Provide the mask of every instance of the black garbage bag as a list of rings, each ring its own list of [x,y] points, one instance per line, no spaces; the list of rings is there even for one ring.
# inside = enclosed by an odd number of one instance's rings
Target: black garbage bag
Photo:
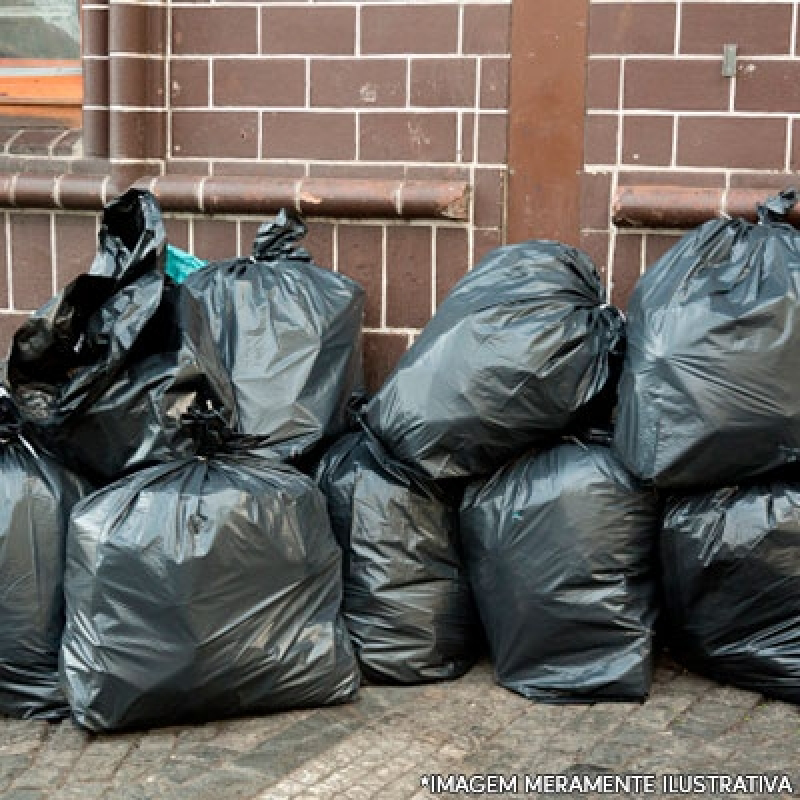
[[[150,192],[132,189],[105,207],[97,252],[90,273],[81,275],[25,322],[15,334],[7,366],[7,384],[21,415],[42,447],[61,461],[99,483],[114,480],[126,471],[188,454],[194,448],[180,426],[180,416],[198,400],[213,400],[234,419],[235,408],[231,385],[212,340],[204,311],[189,294],[164,276],[166,235],[158,204]]]
[[[800,456],[800,398],[795,377],[800,370],[800,232],[780,220],[796,200],[794,192],[787,192],[762,207],[758,225],[742,219],[715,219],[687,234],[640,278],[628,308],[628,347],[620,386],[614,450],[633,473],[666,489],[680,490],[729,485],[797,461]]]
[[[459,478],[488,474],[527,448],[548,441],[587,415],[607,416],[623,346],[624,326],[620,312],[604,303],[604,290],[591,260],[581,251],[556,242],[531,241],[496,249],[458,283],[366,409],[367,422],[393,456],[417,467],[433,478]]]
[[[66,624],[62,646],[62,670],[68,697],[77,723],[91,730],[100,731],[188,722],[344,702],[354,697],[359,681],[357,666],[340,611],[342,597],[341,552],[332,534],[323,497],[312,481],[278,460],[242,450],[242,440],[233,440],[200,414],[206,440],[196,457],[145,469],[94,494],[74,508],[70,526],[65,580]]]
[[[554,703],[646,699],[652,679],[654,626],[657,613],[656,565],[659,506],[654,492],[641,487],[612,454],[607,444],[575,442],[562,444],[537,455],[527,455],[501,469],[486,482],[471,484],[466,490],[460,514],[462,538],[471,583],[486,634],[498,684],[529,698]]]
[[[668,499],[660,542],[665,602],[666,640],[676,659],[716,680],[794,703],[800,703],[800,483],[775,482],[747,487],[726,488]]]
[[[214,263],[187,276],[184,285],[207,310],[214,338],[233,383],[241,431],[250,434],[269,435],[272,449],[287,458],[303,455],[324,438],[338,434],[346,429],[346,406],[351,393],[362,388],[362,344],[361,331],[365,291],[351,279],[315,265],[308,252],[295,244],[306,234],[306,226],[296,214],[283,210],[271,221],[262,224],[255,238],[251,257]]]
[[[58,656],[64,622],[63,577],[67,528],[71,507],[92,488],[84,481],[36,450],[22,432],[17,415],[6,398],[0,401],[0,588],[0,714],[23,718],[60,719],[70,713],[59,679]]]
[[[479,654],[480,630],[458,544],[456,513],[441,492],[428,480],[389,458],[369,431],[348,433],[335,442],[321,460],[315,475],[327,499],[333,530],[343,550],[344,596],[344,615],[363,674],[368,680],[378,683],[412,684],[457,678],[468,670]]]

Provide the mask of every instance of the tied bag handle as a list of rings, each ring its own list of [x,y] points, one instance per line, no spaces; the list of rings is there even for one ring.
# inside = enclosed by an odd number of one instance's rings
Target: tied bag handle
[[[259,228],[253,242],[251,260],[256,261],[272,261],[283,260],[311,262],[311,255],[305,248],[297,246],[297,242],[305,237],[307,233],[307,227],[301,216],[295,211],[283,208],[278,213],[275,218],[262,224]]]
[[[764,224],[785,222],[786,217],[798,201],[798,190],[794,188],[787,188],[775,196],[770,197],[762,204],[757,204],[758,220],[758,224]]]

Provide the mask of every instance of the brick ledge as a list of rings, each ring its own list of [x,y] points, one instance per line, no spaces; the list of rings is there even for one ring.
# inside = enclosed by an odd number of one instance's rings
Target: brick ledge
[[[770,196],[777,194],[777,190],[740,188],[729,189],[711,188],[698,188],[664,185],[633,185],[618,188],[612,201],[612,222],[619,227],[674,228],[691,228],[711,219],[722,216],[740,217],[753,221],[757,218],[756,206]],[[800,208],[796,207],[789,215],[788,222],[800,228]]]
[[[246,176],[218,177],[176,175],[141,179],[134,185],[154,191],[164,211],[209,214],[255,214],[272,213],[288,205],[307,217],[334,217],[468,220],[471,193],[467,182],[329,178],[269,179]],[[14,173],[0,176],[0,207],[78,210],[98,210],[124,189],[117,186],[108,175]]]

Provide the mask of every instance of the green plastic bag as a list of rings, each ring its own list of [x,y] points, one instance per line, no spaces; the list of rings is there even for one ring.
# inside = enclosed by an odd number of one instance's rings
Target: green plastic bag
[[[189,274],[205,266],[208,262],[201,259],[183,250],[172,245],[167,244],[167,257],[166,272],[168,276],[178,283],[182,283]]]

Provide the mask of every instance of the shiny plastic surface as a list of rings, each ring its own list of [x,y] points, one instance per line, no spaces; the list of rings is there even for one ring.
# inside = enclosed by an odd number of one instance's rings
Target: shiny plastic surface
[[[653,628],[657,613],[655,561],[660,514],[655,494],[639,486],[605,445],[568,442],[536,455],[525,456],[506,466],[484,483],[473,483],[466,491],[460,515],[462,537],[469,574],[488,640],[497,682],[526,697],[547,702],[592,702],[604,700],[642,700],[649,694],[653,661]]]
[[[531,446],[551,440],[577,420],[616,378],[615,354],[622,355],[624,323],[618,310],[604,304],[604,291],[594,266],[583,252],[555,242],[531,241],[494,250],[456,285],[366,409],[367,422],[394,457],[418,467],[433,478],[467,477],[488,474]]]
[[[190,295],[164,277],[166,234],[157,201],[149,192],[131,190],[105,207],[97,254],[90,273],[78,277],[20,327],[14,337],[7,369],[7,383],[20,412],[41,445],[63,462],[98,482],[108,482],[133,469],[188,454],[192,450],[180,427],[180,415],[201,398],[213,400],[228,408],[231,419],[235,411],[232,389],[213,342],[204,313]]]
[[[457,514],[427,480],[390,459],[365,432],[347,434],[338,440],[323,457],[316,473],[320,486],[327,498],[333,530],[344,552],[344,614],[363,673],[372,682],[410,684],[457,678],[471,666],[478,654],[478,622],[457,542]]]
[[[64,621],[63,577],[68,520],[72,505],[91,490],[88,484],[36,450],[24,436],[4,401],[0,403],[0,713],[23,718],[57,719],[69,715],[69,709],[59,681],[58,656]]]
[[[346,428],[345,408],[351,393],[362,388],[362,351],[361,330],[364,301],[364,289],[345,276],[316,266],[307,252],[295,244],[307,231],[301,219],[283,211],[273,220],[261,226],[254,241],[252,257],[214,263],[187,276],[184,285],[208,313],[212,333],[233,384],[241,431],[248,434],[269,435],[272,448],[284,457],[295,457],[308,451],[323,438],[340,433]]]
[[[713,220],[686,235],[640,278],[628,307],[628,346],[620,386],[614,450],[634,474],[665,489],[679,490],[729,485],[800,460],[800,398],[795,377],[800,373],[800,233],[773,213],[764,215],[763,224],[753,224],[742,219]]]
[[[719,681],[794,703],[800,703],[800,489],[797,484],[774,483],[749,487],[725,488],[668,500],[661,536],[661,551],[667,637],[674,655],[688,666]]]
[[[143,470],[92,495],[74,509],[69,533],[65,581],[66,623],[62,648],[62,667],[68,697],[78,724],[95,731],[173,724],[349,701],[359,683],[358,669],[340,611],[342,596],[341,553],[330,530],[324,499],[312,482],[291,468],[249,453],[192,458]]]

